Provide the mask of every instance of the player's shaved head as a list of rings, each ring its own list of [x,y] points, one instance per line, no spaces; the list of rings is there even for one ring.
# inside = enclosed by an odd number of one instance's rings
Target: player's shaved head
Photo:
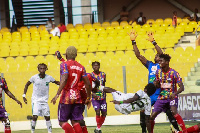
[[[77,49],[73,46],[69,46],[66,50],[66,58],[69,59],[75,59],[77,55]]]
[[[146,85],[144,89],[146,89],[146,92],[148,96],[150,96],[154,94],[156,90],[156,88],[154,84],[152,83],[150,83]]]

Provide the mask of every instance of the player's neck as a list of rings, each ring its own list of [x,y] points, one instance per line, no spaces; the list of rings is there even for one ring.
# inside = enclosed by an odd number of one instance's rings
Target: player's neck
[[[166,73],[171,69],[169,68],[171,67],[167,66],[163,68],[162,67],[162,71],[165,73]]]
[[[40,79],[41,78],[45,78],[45,75],[47,74],[39,74]]]
[[[67,58],[67,60],[75,60],[75,57],[74,59],[70,58]]]
[[[100,73],[99,69],[98,71],[93,71],[96,75],[100,74]]]

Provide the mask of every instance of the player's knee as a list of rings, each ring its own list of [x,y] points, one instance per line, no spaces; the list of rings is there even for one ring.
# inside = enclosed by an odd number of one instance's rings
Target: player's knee
[[[107,113],[108,112],[102,112],[102,116],[106,117]]]
[[[100,116],[100,110],[96,110],[96,115],[99,116]]]
[[[37,121],[38,116],[34,115],[33,116],[33,121]]]
[[[48,121],[50,120],[50,116],[45,116],[45,120]]]

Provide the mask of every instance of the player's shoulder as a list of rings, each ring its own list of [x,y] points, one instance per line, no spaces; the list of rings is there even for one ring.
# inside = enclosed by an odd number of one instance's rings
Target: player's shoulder
[[[106,75],[104,71],[103,73],[101,70],[102,75]]]
[[[31,77],[31,78],[35,78],[39,76],[40,75],[36,74]]]

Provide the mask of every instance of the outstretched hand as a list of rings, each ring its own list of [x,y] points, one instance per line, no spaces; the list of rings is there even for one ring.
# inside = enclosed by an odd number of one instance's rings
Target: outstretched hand
[[[131,30],[133,31],[130,31],[130,33],[126,33],[130,36],[130,40],[133,41],[137,38],[138,35],[134,32],[136,31]]]
[[[23,96],[23,100],[26,105],[27,103],[27,99],[24,97]]]
[[[51,104],[52,102],[55,106],[56,101],[59,96],[57,95],[51,100]]]
[[[62,56],[60,52],[58,51],[56,51],[55,54],[57,58],[57,59],[61,60],[62,58]]]
[[[21,106],[22,109],[22,104],[19,100],[15,101]]]
[[[155,41],[154,40],[154,36],[153,32],[150,32],[147,34],[148,36],[147,40],[151,42]]]

